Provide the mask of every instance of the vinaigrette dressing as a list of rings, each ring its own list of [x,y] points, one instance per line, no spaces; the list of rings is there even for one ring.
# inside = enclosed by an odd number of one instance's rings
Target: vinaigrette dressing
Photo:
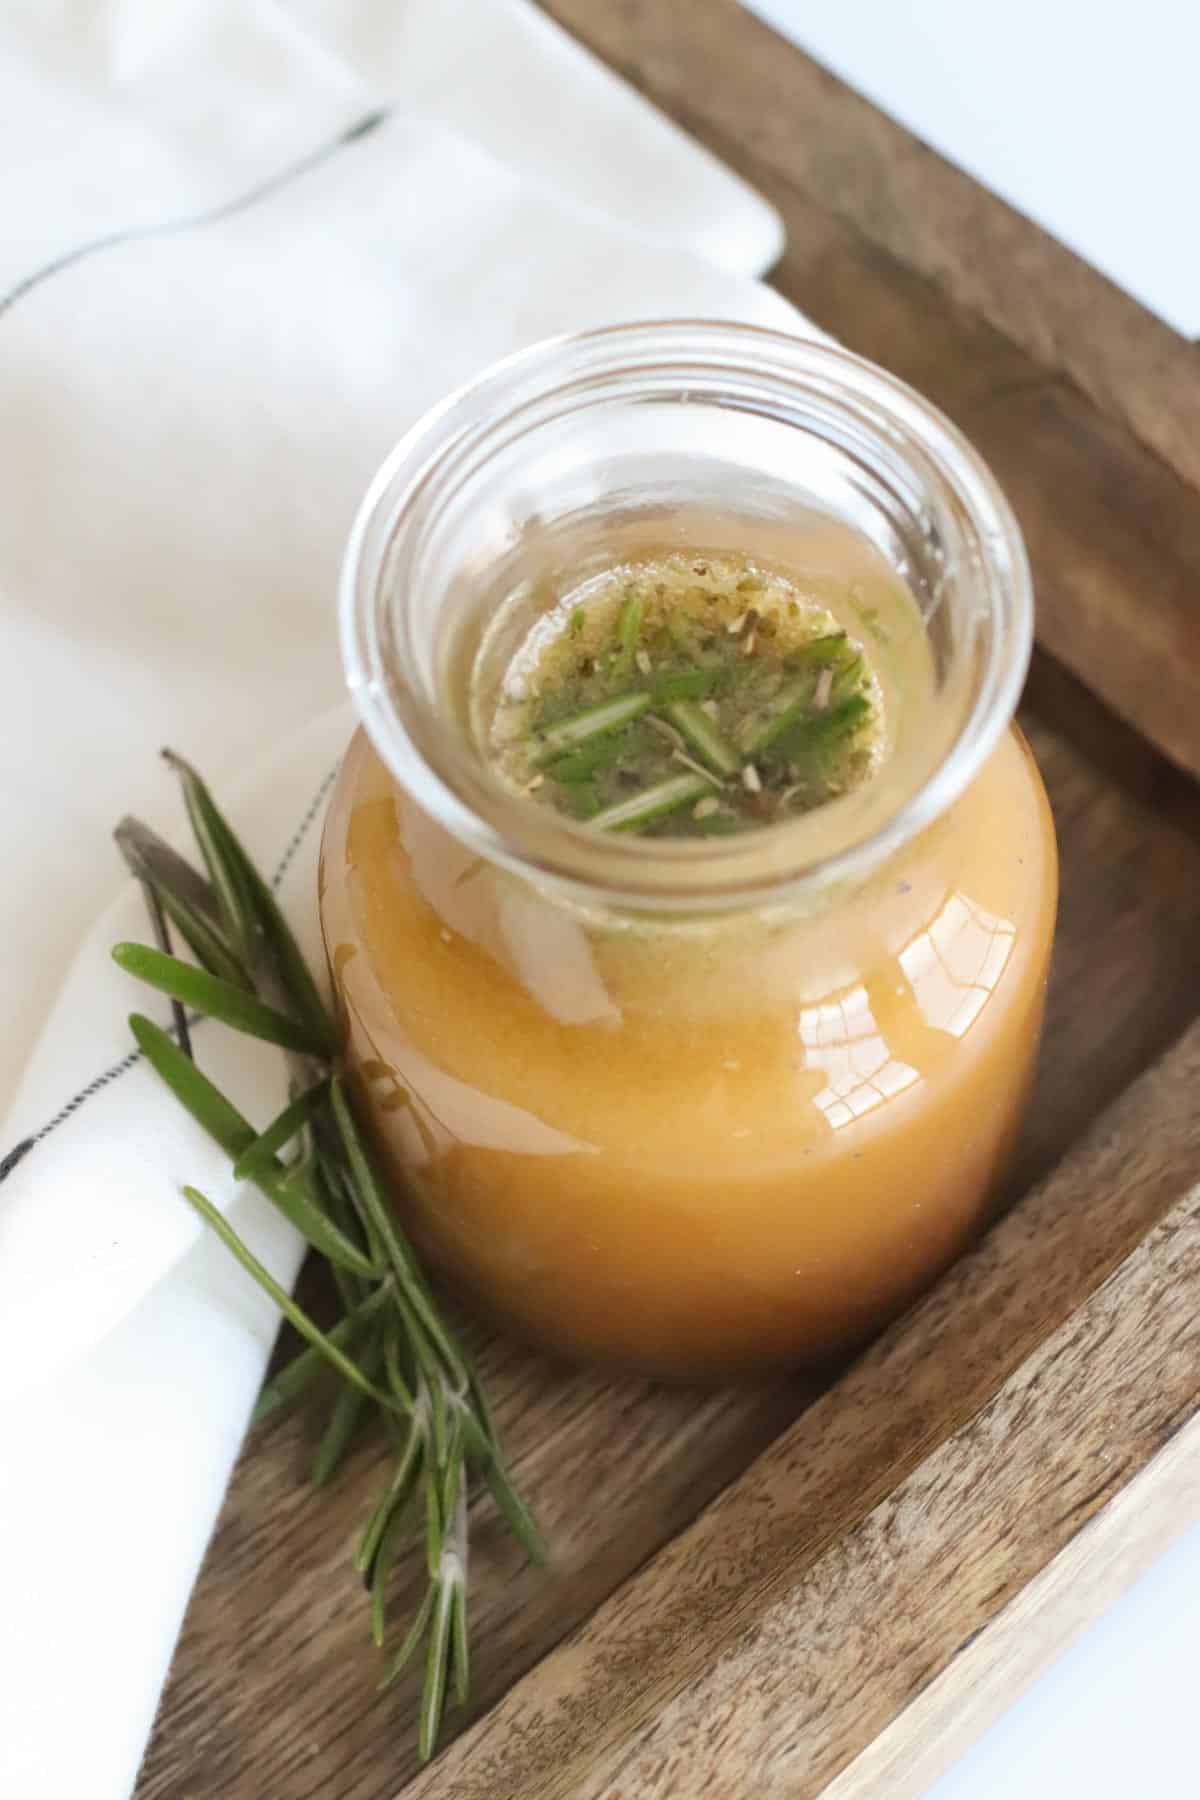
[[[355,1074],[374,1120],[380,1148],[409,1186],[409,1225],[435,1264],[492,1319],[566,1354],[679,1375],[751,1372],[821,1356],[854,1342],[921,1290],[977,1229],[1012,1142],[1036,1054],[1055,907],[1056,851],[1046,798],[1023,739],[1009,730],[960,800],[867,878],[808,904],[676,917],[574,905],[551,885],[479,858],[399,787],[361,732],[350,748],[332,804],[322,857],[322,918]],[[811,832],[814,855],[844,808],[881,790],[930,734],[934,667],[913,594],[856,534],[828,525],[776,533],[770,557],[693,543],[621,545],[607,564],[529,584],[513,602],[496,601],[464,674],[469,730],[493,778],[573,831],[688,840]],[[679,803],[621,819],[617,808],[684,777],[693,784]],[[850,700],[852,727],[822,746],[821,720]],[[627,713],[580,733],[576,721],[618,701]]]

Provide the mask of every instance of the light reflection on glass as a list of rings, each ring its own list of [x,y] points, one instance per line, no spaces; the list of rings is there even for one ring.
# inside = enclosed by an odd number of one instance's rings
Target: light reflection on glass
[[[865,988],[858,984],[837,1001],[803,1009],[798,1027],[807,1066],[823,1069],[827,1084],[814,1096],[814,1103],[824,1114],[831,1128],[836,1131],[918,1081],[918,1070],[894,1057],[879,1032]]]
[[[900,954],[899,961],[927,1024],[956,1038],[964,1035],[984,1006],[1008,960],[1016,938],[1013,923],[993,915],[958,892],[951,895],[930,927],[918,934]]]
[[[912,1055],[922,1030],[960,1039],[977,1018],[998,981],[1015,944],[1015,927],[956,892],[949,897],[932,923],[915,935],[898,957],[900,981],[894,992],[900,1015],[909,1010],[905,1046]],[[806,1066],[823,1072],[825,1084],[813,1099],[833,1130],[844,1127],[916,1083],[921,1071],[897,1055],[888,1043],[875,1016],[866,987],[859,983],[834,1000],[804,1008],[797,1025]],[[923,1022],[915,1038],[913,1003]]]

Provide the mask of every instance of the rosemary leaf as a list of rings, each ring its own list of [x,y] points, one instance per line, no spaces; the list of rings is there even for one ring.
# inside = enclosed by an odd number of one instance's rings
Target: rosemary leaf
[[[465,1408],[463,1415],[469,1447],[472,1432],[478,1432],[483,1447],[481,1455],[485,1452],[489,1456],[499,1453],[500,1437],[494,1414],[482,1380],[472,1359],[464,1352],[468,1375],[469,1395],[474,1409]]]
[[[178,1047],[168,1033],[144,1015],[132,1014],[128,1022],[136,1043],[150,1065],[196,1121],[233,1160],[239,1157],[256,1138],[255,1130],[217,1088]],[[282,1165],[278,1165],[278,1173],[283,1174]]]
[[[461,1488],[464,1468],[463,1444],[464,1434],[460,1413],[450,1428],[445,1454],[441,1461],[442,1484],[439,1496],[439,1506],[442,1519],[446,1523],[455,1517]]]
[[[374,1264],[326,1215],[314,1199],[310,1182],[290,1173],[276,1181],[256,1180],[256,1184],[281,1213],[334,1268],[365,1280],[376,1279],[379,1273]]]
[[[219,934],[200,913],[190,908],[175,894],[158,883],[151,884],[165,913],[176,927],[201,966],[213,975],[239,987],[248,989],[252,986],[251,979],[242,964],[224,942]]]
[[[261,1391],[252,1416],[251,1425],[257,1427],[294,1403],[326,1366],[327,1360],[323,1346],[311,1345],[296,1354]],[[354,1311],[347,1313],[325,1334],[328,1341],[339,1348],[347,1348],[370,1320],[377,1315],[390,1297],[390,1287],[385,1283],[375,1288]]]
[[[392,1397],[374,1384],[328,1335],[322,1332],[274,1279],[212,1202],[197,1189],[186,1185],[182,1190],[184,1196],[299,1333],[311,1344],[321,1350],[328,1360],[344,1377],[385,1408],[395,1411],[397,1404]]]
[[[122,969],[151,986],[188,1006],[249,1035],[303,1054],[328,1056],[330,1044],[315,1037],[309,1029],[264,1004],[255,995],[198,967],[148,946],[125,942],[113,946],[112,957]]]
[[[376,1647],[382,1649],[386,1639],[387,1588],[390,1574],[400,1545],[404,1522],[403,1511],[395,1511],[390,1518],[375,1558],[371,1578],[371,1635]]]
[[[352,1232],[361,1236],[368,1256],[375,1268],[386,1269],[388,1260],[382,1241],[358,1200],[354,1178],[346,1162],[339,1129],[332,1119],[332,1109],[327,1103],[317,1124],[323,1125],[326,1112],[330,1117],[329,1143],[325,1131],[319,1129],[317,1135],[317,1163],[315,1179],[325,1196],[328,1211],[347,1235]]]
[[[507,1472],[490,1408],[486,1402],[481,1406],[477,1397],[474,1411],[464,1411],[462,1418],[466,1448],[481,1470],[501,1514],[531,1560],[540,1565],[547,1561],[547,1548],[536,1523]]]
[[[445,1386],[442,1377],[442,1372],[433,1359],[422,1355],[422,1335],[417,1333],[414,1337],[414,1348],[422,1365],[422,1373],[424,1380],[423,1392],[428,1410],[431,1446],[435,1462],[441,1467],[448,1453],[448,1430]]]
[[[236,1162],[258,1141],[259,1135],[164,1031],[142,1015],[132,1015],[129,1022],[135,1039],[155,1071],[197,1121]],[[274,1157],[253,1178],[258,1187],[305,1238],[334,1265],[361,1277],[378,1279],[376,1265],[323,1212],[306,1187],[289,1178],[289,1171]]]
[[[252,986],[248,973],[220,933],[221,922],[211,885],[164,841],[137,820],[125,818],[113,833],[121,853],[134,876],[149,887],[162,910],[176,927],[200,963],[212,973],[243,987]]]
[[[519,1493],[511,1481],[498,1453],[494,1450],[484,1466],[485,1479],[500,1512],[513,1534],[535,1564],[544,1564],[547,1560],[547,1549],[537,1525]]]
[[[150,918],[155,944],[161,952],[171,956],[174,948],[167,920],[156,889],[150,882],[143,881],[139,884]],[[177,1000],[171,1000],[172,1023],[175,1040],[183,1054],[190,1059],[194,1057],[189,1023],[185,1007]]]
[[[422,1471],[425,1454],[425,1432],[420,1419],[413,1417],[390,1481],[374,1507],[362,1534],[354,1565],[362,1575],[369,1579],[373,1572],[374,1561],[390,1519],[397,1510],[402,1510],[411,1497]]]
[[[401,1367],[397,1325],[394,1318],[389,1321],[389,1328],[384,1335],[384,1365],[388,1385],[408,1411],[412,1411],[416,1405],[409,1379]]]
[[[190,813],[199,814],[205,821],[221,863],[236,888],[249,915],[253,935],[259,936],[274,964],[278,979],[291,1005],[327,1053],[336,1047],[337,1033],[313,976],[270,887],[263,879],[196,771],[174,752],[166,751],[163,755],[181,779]]]
[[[424,1489],[425,1511],[425,1537],[427,1569],[430,1580],[436,1582],[439,1576],[446,1529],[446,1521],[441,1510],[439,1486],[437,1475],[439,1465],[436,1461],[433,1468],[426,1467]]]
[[[129,870],[139,881],[148,881],[163,894],[169,894],[181,901],[189,911],[200,914],[211,927],[220,925],[220,915],[213,887],[191,864],[154,831],[136,818],[125,816],[114,830],[114,839]]]
[[[443,1580],[436,1589],[436,1600],[427,1653],[426,1675],[420,1713],[418,1749],[422,1761],[428,1761],[435,1749],[443,1711],[451,1640],[451,1623],[455,1588],[459,1583],[454,1580]]]
[[[467,1617],[467,1594],[465,1580],[453,1580],[453,1606],[451,1624],[451,1663],[453,1671],[455,1701],[460,1706],[465,1704],[469,1691],[470,1666],[469,1661],[469,1639]]]
[[[419,1647],[430,1620],[438,1590],[431,1584],[427,1589],[420,1608],[415,1615],[386,1675],[379,1684],[379,1689],[383,1690],[393,1685],[403,1672]]]
[[[240,961],[249,966],[254,964],[257,934],[255,914],[243,869],[228,854],[227,829],[204,784],[191,768],[171,751],[164,748],[163,758],[180,777],[184,798],[191,826],[211,881],[227,936],[236,948]]]
[[[254,1140],[236,1161],[233,1172],[236,1180],[256,1180],[277,1165],[276,1153],[295,1136],[308,1121],[328,1091],[328,1078],[314,1084],[295,1099]]]
[[[315,1488],[323,1487],[333,1478],[369,1404],[368,1398],[359,1387],[347,1384],[343,1386],[337,1397],[315,1455],[310,1475],[310,1484]],[[368,1379],[374,1379],[381,1357],[377,1344],[368,1344],[359,1354],[359,1366]]]

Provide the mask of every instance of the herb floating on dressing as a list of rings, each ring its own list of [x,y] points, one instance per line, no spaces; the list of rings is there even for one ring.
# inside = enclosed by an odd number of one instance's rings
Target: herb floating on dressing
[[[876,766],[881,712],[876,685],[860,647],[825,609],[784,576],[729,558],[671,555],[604,576],[562,609],[563,627],[515,662],[496,714],[493,750],[499,770],[534,801],[601,830],[681,839],[733,833],[802,815],[861,784]]]

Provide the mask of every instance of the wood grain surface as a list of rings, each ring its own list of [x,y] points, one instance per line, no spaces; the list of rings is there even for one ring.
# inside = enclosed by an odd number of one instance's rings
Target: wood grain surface
[[[424,1774],[416,1777],[412,1685],[382,1697],[349,1546],[383,1464],[366,1442],[319,1502],[302,1485],[313,1437],[296,1421],[254,1438],[240,1462],[193,1600],[137,1790],[138,1800],[395,1800],[398,1793],[469,1800],[776,1794],[902,1800],[915,1721],[963,1720],[963,1679],[994,1695],[1007,1618],[1114,1517],[1106,1502],[1158,1453],[1196,1404],[1197,1219],[1185,1192],[1200,1171],[1193,1100],[1200,1071],[1200,958],[1179,954],[1200,935],[1200,795],[1180,769],[1200,771],[1200,362],[1181,342],[1093,273],[726,0],[548,0],[547,9],[772,197],[790,233],[777,284],[824,326],[924,389],[975,437],[1011,493],[1029,539],[1041,604],[1040,642],[1022,715],[1055,809],[1064,870],[1042,1071],[1007,1198],[1020,1202],[936,1292],[843,1375],[705,1396],[563,1371],[500,1341],[486,1346],[486,1370],[520,1482],[533,1499],[554,1548],[550,1574],[524,1568],[483,1502],[475,1508],[472,1580],[476,1724]],[[416,1558],[396,1573],[397,1615],[418,1591]]]
[[[788,250],[772,282],[843,343],[911,381],[946,411],[983,450],[1009,493],[1030,543],[1038,581],[1040,641],[1186,770],[1200,774],[1200,627],[1200,355],[1187,343],[1029,222],[939,158],[731,0],[541,0],[548,11],[774,201],[787,225]]]
[[[822,1800],[920,1800],[929,1787],[1040,1674],[1179,1537],[1181,1520],[1200,1518],[1200,1413],[1195,1413],[1150,1460],[987,1625],[982,1626],[936,1677],[823,1791]]]

